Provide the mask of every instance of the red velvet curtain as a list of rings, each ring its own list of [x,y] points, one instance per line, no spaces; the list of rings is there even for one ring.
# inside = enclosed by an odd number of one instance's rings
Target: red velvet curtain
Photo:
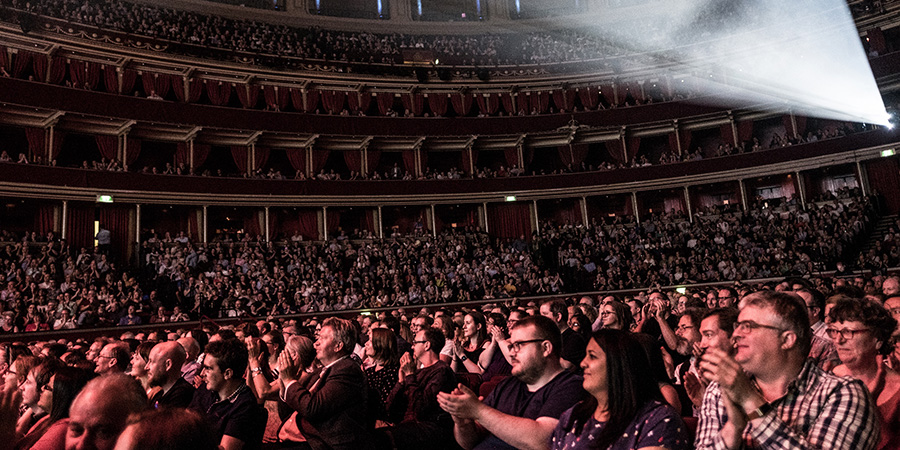
[[[194,166],[195,170],[202,166],[208,157],[211,149],[211,145],[207,144],[199,144],[195,142],[194,145]]]
[[[245,146],[231,146],[230,151],[234,161],[241,174],[248,172],[248,155],[249,149]]]
[[[238,98],[243,108],[254,108],[258,102],[260,86],[255,84],[241,85],[236,85],[235,89]]]
[[[451,104],[457,116],[464,116],[468,115],[471,110],[473,101],[473,95],[467,94],[454,93],[450,95]]]
[[[40,204],[35,216],[34,227],[34,231],[41,235],[45,235],[51,231],[55,231],[56,222],[55,217],[56,206],[48,204]]]
[[[428,97],[429,108],[435,116],[445,116],[447,111],[448,100],[448,96],[444,94],[430,94]]]
[[[640,137],[629,136],[626,143],[627,147],[628,161],[627,162],[634,161],[636,156],[639,151],[640,147],[641,139]]]
[[[321,171],[324,167],[327,161],[330,154],[330,150],[325,150],[315,149],[312,154],[313,158],[313,164],[312,171],[314,175]]]
[[[370,209],[365,211],[363,228],[367,231],[373,232],[371,233],[376,234],[376,229],[374,217],[374,210]]]
[[[259,218],[259,215],[257,211],[250,211],[244,216],[243,223],[243,229],[246,235],[253,237],[262,235],[261,226]]]
[[[48,83],[58,85],[62,83],[65,77],[67,70],[67,63],[65,57],[54,56],[50,61],[50,67],[47,81]],[[118,91],[113,91],[111,92],[115,93]]]
[[[200,219],[198,216],[200,215],[199,211],[194,210],[188,212],[188,232],[190,236],[198,241],[202,241],[202,237],[200,231]]]
[[[305,173],[306,171],[306,149],[298,148],[286,148],[287,157],[290,163],[294,170],[298,172]]]
[[[44,156],[46,151],[46,136],[44,128],[35,128],[27,127],[25,130],[26,137],[28,144],[29,153],[32,161],[35,156]]]
[[[475,163],[478,159],[478,151],[474,149],[471,150],[471,162],[470,159],[470,152],[464,148],[461,153],[461,159],[462,169],[464,173],[468,175],[472,175],[471,167],[474,167]]]
[[[363,92],[356,95],[359,101],[358,110],[365,114],[367,113],[370,107],[372,99],[372,95],[368,92]]]
[[[672,154],[678,154],[678,137],[675,131],[668,133],[668,143],[669,149]]]
[[[286,109],[290,95],[290,89],[285,87],[276,88],[276,87],[267,85],[263,89],[265,102],[270,109],[276,109],[282,111]]]
[[[327,231],[330,236],[326,236],[326,240],[330,237],[338,236],[337,230],[340,225],[341,213],[333,208],[328,208],[326,216]]]
[[[381,157],[381,150],[376,150],[369,149],[366,151],[367,165],[367,175],[370,175],[375,172],[376,167],[377,167]]]
[[[524,236],[529,240],[531,236],[531,228],[529,207],[527,203],[509,202],[509,203],[488,204],[488,222],[489,234],[496,237],[510,239],[514,239]]]
[[[414,175],[417,173],[416,160],[416,150],[410,150],[408,151],[402,151],[402,157],[403,163],[405,170]]]
[[[539,113],[543,114],[548,112],[550,96],[549,92],[531,92],[530,95],[531,108]]]
[[[306,100],[303,106],[303,111],[310,113],[314,113],[318,109],[320,93],[317,89],[311,89],[306,92]]]
[[[12,73],[13,78],[18,78],[22,77],[26,70],[31,65],[34,54],[28,51],[21,50],[15,55]]]
[[[49,157],[51,161],[56,159],[60,153],[63,142],[67,133],[61,131],[57,128],[58,129],[54,129],[53,139],[51,147],[49,149],[50,153]]]
[[[10,59],[7,46],[0,46],[0,68],[9,71],[10,69]]]
[[[807,124],[807,116],[795,116],[795,120],[797,125],[797,130],[798,136],[805,136],[806,132]]]
[[[298,228],[301,236],[307,240],[318,240],[319,238],[318,215],[316,210],[301,210],[298,215],[299,223],[299,227]]]
[[[394,94],[389,92],[381,92],[377,94],[377,103],[380,115],[386,116],[389,115],[393,107],[394,99]]]
[[[517,93],[515,96],[515,101],[517,105],[517,111],[523,111],[523,113],[527,115],[531,113],[530,97],[523,93]]]
[[[424,95],[420,93],[410,93],[406,94],[401,94],[401,100],[403,104],[405,109],[410,111],[413,115],[417,117],[422,115],[424,110]]]
[[[752,140],[753,134],[754,124],[752,120],[746,120],[737,122],[738,138],[740,142],[744,142]]]
[[[349,92],[347,95],[347,105],[349,112],[354,113],[358,113],[360,109],[360,92]]]
[[[176,151],[174,157],[176,166],[183,164],[188,167],[189,163],[190,153],[189,142],[178,142],[176,145]]]
[[[609,84],[605,84],[600,86],[598,93],[598,101],[601,95],[609,104],[614,105],[618,105],[618,99],[616,93],[615,85],[611,83]]]
[[[123,205],[110,205],[98,208],[98,215],[100,224],[110,231],[111,241],[111,249],[114,259],[121,262],[127,260],[128,250],[129,244],[132,240],[133,234],[129,226],[129,222],[131,207]]]
[[[896,158],[880,158],[866,162],[866,168],[868,177],[869,185],[872,191],[880,193],[885,199],[886,206],[890,214],[897,214],[900,210],[900,169]]]
[[[122,76],[121,87],[118,92],[124,95],[131,95],[135,85],[137,77],[137,71],[130,69],[125,69]],[[198,96],[199,99],[199,93]]]
[[[96,62],[87,62],[86,67],[86,74],[85,81],[87,89],[92,90],[96,90],[99,84],[101,76],[101,65]]]
[[[255,155],[254,161],[256,169],[262,169],[266,164],[270,156],[271,152],[270,148],[260,146],[256,146],[254,152],[255,152],[254,157]]]
[[[112,160],[117,159],[118,153],[118,137],[111,135],[97,135],[95,138],[98,148],[102,156],[108,160]]]
[[[588,150],[588,144],[569,144],[556,147],[557,148],[560,159],[564,165],[568,166],[570,165],[576,168],[586,159]]]
[[[359,150],[352,150],[348,151],[342,151],[344,160],[349,170],[359,173],[362,172],[362,152]]]
[[[149,96],[155,91],[158,96],[163,97],[167,96],[170,90],[172,78],[181,78],[179,77],[171,77],[167,74],[159,74],[148,72],[143,72],[142,79],[143,87],[146,95]]]
[[[616,162],[622,164],[626,163],[625,158],[623,153],[622,144],[620,139],[613,140],[607,141],[606,140],[605,145],[608,153],[611,158]]]
[[[73,248],[78,249],[83,248],[92,249],[94,236],[94,222],[95,212],[93,204],[73,202],[69,202],[67,210],[66,238]]]
[[[475,96],[480,112],[485,115],[491,116],[496,114],[499,108],[499,99],[496,93],[492,93],[487,95],[477,95]]]
[[[508,93],[509,92],[505,92],[500,94],[500,102],[503,107],[504,111],[506,111],[508,115],[515,115],[516,113],[515,105],[514,104],[512,94]]]
[[[336,115],[340,114],[344,108],[344,105],[347,97],[346,92],[342,91],[327,90],[325,91],[321,91],[322,102],[325,110],[330,113]]]
[[[734,131],[733,130],[731,122],[720,125],[720,134],[722,143],[728,145],[734,145],[735,141]]]
[[[580,88],[578,90],[579,97],[583,106],[588,109],[596,109],[599,101],[599,93],[597,87],[586,87]]]
[[[70,80],[73,87],[81,89],[84,85],[85,79],[85,62],[83,61],[72,59],[69,63]]]
[[[574,101],[575,91],[568,89],[563,90],[554,90],[552,93],[553,102],[559,112],[570,111],[574,108]]]
[[[226,106],[230,101],[232,89],[232,85],[226,82],[210,80],[205,80],[205,84],[207,95],[213,105],[220,106]]]
[[[302,91],[299,89],[289,88],[289,96],[294,109],[297,111],[306,111],[302,96]]]
[[[679,136],[681,140],[681,146],[683,153],[687,153],[691,151],[692,136],[692,132],[688,130],[683,130],[679,130]]]
[[[518,166],[519,164],[518,152],[516,147],[512,147],[504,149],[504,154],[507,164],[510,168]]]
[[[36,54],[32,56],[33,60],[33,67],[35,81],[44,82],[47,80],[48,58],[45,54]]]
[[[103,79],[106,92],[111,93],[120,93],[119,88],[118,74],[115,66],[105,66],[103,69]],[[56,66],[56,62],[54,57],[54,61],[53,68],[55,72]]]

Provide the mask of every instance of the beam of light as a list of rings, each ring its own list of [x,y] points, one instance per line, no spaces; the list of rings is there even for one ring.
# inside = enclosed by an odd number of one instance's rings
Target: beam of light
[[[596,32],[599,40],[612,49],[638,55],[630,60],[622,57],[620,65],[653,65],[696,90],[698,94],[711,96],[713,103],[735,107],[774,104],[801,115],[888,125],[888,116],[849,9],[844,0],[674,0],[661,7],[657,4],[654,8],[665,11],[652,18],[645,18],[628,26],[604,27]]]

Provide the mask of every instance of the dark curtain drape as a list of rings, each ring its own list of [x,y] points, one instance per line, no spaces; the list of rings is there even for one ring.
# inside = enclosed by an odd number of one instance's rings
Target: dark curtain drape
[[[678,154],[678,138],[677,133],[673,131],[668,134],[668,144],[670,152],[674,154]]]
[[[346,164],[349,170],[359,173],[362,172],[362,152],[358,150],[351,150],[349,151],[343,151],[342,153]]]
[[[49,72],[47,80],[48,83],[58,85],[62,83],[65,78],[65,75],[67,71],[67,63],[64,57],[55,56],[51,59]],[[114,93],[118,93],[118,84],[116,83],[116,90],[108,91]]]
[[[56,206],[48,204],[42,204],[38,206],[37,213],[35,214],[34,229],[39,235],[45,235],[51,231],[55,231],[56,219],[55,221],[56,213]]]
[[[626,143],[627,147],[626,149],[628,157],[628,161],[626,162],[634,161],[640,148],[641,138],[639,137],[629,136]]]
[[[518,166],[519,164],[518,152],[516,147],[512,147],[504,149],[504,154],[507,164],[510,168]]]
[[[424,108],[424,95],[420,93],[409,93],[407,94],[401,94],[401,100],[406,110],[410,111],[413,115],[417,117],[422,116]]]
[[[375,150],[369,149],[366,151],[367,169],[366,175],[372,175],[375,171],[381,158],[381,150]]]
[[[499,99],[496,93],[492,93],[485,95],[476,95],[476,101],[478,105],[480,113],[484,115],[492,116],[496,114],[499,108]]]
[[[302,96],[302,91],[299,89],[289,88],[289,96],[294,110],[299,111],[306,111]]]
[[[429,108],[436,117],[445,116],[447,111],[448,96],[444,94],[430,94],[428,97]]]
[[[616,162],[620,164],[626,163],[624,153],[623,155],[622,143],[620,139],[605,141],[606,149],[610,157]]]
[[[87,89],[94,90],[98,87],[101,76],[101,65],[96,62],[87,62],[86,66],[86,70],[85,81]]]
[[[313,158],[313,165],[312,170],[313,174],[320,172],[324,167],[327,161],[330,154],[330,150],[325,150],[315,149],[312,154]]]
[[[885,205],[890,214],[897,214],[900,210],[900,167],[896,158],[880,158],[866,162],[866,168],[868,177],[869,185],[872,191],[880,193],[883,197],[885,201]]]
[[[679,130],[679,135],[681,142],[681,148],[684,153],[688,153],[691,151],[692,137],[692,132],[688,130]]]
[[[370,231],[377,236],[377,232],[375,224],[374,216],[375,210],[370,209],[365,211],[364,218],[364,223],[363,225],[365,230]]]
[[[83,61],[72,59],[69,63],[69,76],[72,86],[79,89],[84,86],[85,76],[85,62]]]
[[[346,101],[347,94],[343,91],[326,90],[321,92],[322,103],[326,112],[336,115],[340,114],[344,108],[344,105]]]
[[[559,112],[570,111],[573,109],[574,105],[575,91],[570,89],[566,89],[564,90],[554,90],[552,93],[553,102]]]
[[[100,224],[110,231],[111,239],[111,250],[114,260],[120,262],[127,261],[128,250],[129,244],[133,235],[129,225],[130,213],[131,210],[129,206],[121,205],[110,205],[98,208],[98,215]]]
[[[405,170],[414,175],[417,173],[416,160],[416,150],[410,150],[408,151],[402,151],[402,157],[403,163]]]
[[[752,140],[753,134],[754,124],[752,120],[737,121],[738,137],[739,142],[746,142]]]
[[[246,235],[253,237],[262,235],[261,224],[260,225],[259,215],[257,211],[248,211],[244,217],[243,222],[243,229]]]
[[[394,99],[394,94],[390,92],[381,92],[376,95],[377,102],[379,113],[384,116],[389,115],[393,107]]]
[[[137,71],[130,69],[125,69],[122,74],[123,74],[120,87],[118,92],[119,92],[125,95],[131,95],[135,85],[137,77]]]
[[[248,169],[248,147],[244,146],[231,146],[230,151],[234,161],[240,173],[247,173]]]
[[[207,95],[212,104],[218,106],[226,106],[230,101],[232,91],[232,87],[231,83],[209,80],[205,80],[204,84],[205,84]]]
[[[569,144],[557,147],[558,154],[562,163],[566,166],[578,167],[586,159],[588,150],[588,144]]]
[[[298,229],[302,237],[307,240],[319,240],[318,215],[316,210],[301,210],[298,215]]]
[[[92,249],[94,236],[94,205],[90,204],[74,202],[69,202],[67,209],[67,215],[66,238],[73,248],[78,249],[83,248]]]
[[[306,149],[300,148],[286,148],[287,157],[292,166],[294,170],[298,172],[305,173],[306,171]]]
[[[596,109],[599,101],[599,95],[597,87],[586,87],[584,88],[579,88],[578,91],[579,97],[583,106],[587,109],[591,110]]]
[[[473,101],[473,95],[469,94],[454,93],[450,95],[451,104],[457,116],[464,116],[468,115],[471,110]]]
[[[59,156],[64,140],[66,136],[66,133],[58,129],[54,129],[54,132],[52,144],[49,149],[50,153],[49,157],[51,162]]]
[[[358,101],[358,111],[360,111],[364,114],[366,114],[370,107],[372,99],[372,95],[368,92],[362,92],[357,95]]]
[[[271,153],[271,151],[269,147],[256,146],[254,150],[254,164],[257,169],[262,169],[267,163]]]
[[[797,131],[794,127],[790,115],[782,115],[782,123],[785,129],[785,132],[788,137],[797,137]]]
[[[10,69],[10,60],[8,50],[6,46],[0,46],[0,67],[8,72]]]
[[[328,208],[326,216],[327,231],[329,235],[325,238],[327,240],[329,236],[333,237],[338,235],[337,231],[340,225],[341,213],[333,208]]]
[[[105,66],[103,70],[103,79],[105,88],[107,93],[121,93],[119,87],[118,73],[115,66]],[[56,64],[54,60],[54,68],[50,72],[55,71],[56,67],[55,68]]]
[[[866,36],[870,52],[873,51],[880,55],[887,53],[886,40],[883,32],[880,27],[873,27],[866,32]]]
[[[474,149],[471,150],[471,162],[470,159],[470,152],[464,148],[461,153],[461,158],[462,170],[465,174],[469,175],[473,175],[471,168],[474,167],[475,163],[478,159],[478,151]]]
[[[97,135],[95,138],[98,148],[102,156],[108,160],[113,160],[117,159],[118,153],[118,137],[111,135]]]
[[[194,162],[193,166],[195,170],[202,166],[208,157],[211,149],[211,145],[207,144],[199,144],[195,142],[194,147]]]
[[[200,231],[200,219],[202,212],[199,210],[193,210],[188,212],[188,232],[191,237],[199,242],[202,238]]]
[[[550,96],[549,92],[531,92],[529,96],[530,98],[530,105],[533,110],[537,110],[537,112],[542,114],[547,113],[549,108]]]
[[[500,94],[500,101],[503,108],[507,113],[509,115],[515,115],[517,111],[516,112],[515,106],[512,95],[513,94],[506,92]]]
[[[731,122],[720,125],[720,134],[722,143],[728,145],[735,145],[735,137]]]
[[[169,75],[165,74],[159,74],[147,72],[143,72],[142,77],[142,84],[145,92],[148,96],[154,91],[158,96],[163,97],[167,96],[171,87],[171,79]]]
[[[320,96],[320,91],[313,89],[311,89],[306,92],[306,100],[303,106],[303,111],[310,113],[314,113],[318,109]]]
[[[174,157],[176,166],[183,164],[187,167],[189,165],[190,151],[188,142],[178,142],[176,145],[176,151]]]
[[[31,65],[34,54],[32,52],[21,50],[15,56],[12,71],[12,76],[16,78],[20,78],[25,72],[27,68]]]
[[[514,239],[524,236],[529,240],[531,235],[531,225],[529,215],[529,206],[525,203],[510,202],[488,205],[488,224],[489,234],[496,237],[510,239]]]
[[[247,85],[236,85],[235,89],[238,98],[243,108],[254,108],[258,102],[260,86],[252,83]]]
[[[600,86],[598,93],[598,101],[601,96],[611,105],[618,105],[618,100],[615,87],[613,84],[605,84]]]
[[[27,127],[25,130],[26,137],[28,144],[28,148],[31,160],[33,160],[35,156],[44,156],[46,151],[46,134],[44,128],[35,128]]]
[[[49,61],[47,56],[43,54],[36,54],[32,57],[33,61],[33,67],[35,81],[44,82],[47,80],[47,73]]]
[[[282,111],[286,109],[290,98],[290,89],[285,87],[265,86],[263,90],[266,104],[270,109]]]

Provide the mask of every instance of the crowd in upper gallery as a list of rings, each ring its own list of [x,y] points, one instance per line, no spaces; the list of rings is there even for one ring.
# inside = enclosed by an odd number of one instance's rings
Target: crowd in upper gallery
[[[54,236],[3,234],[2,240],[10,242],[0,254],[5,283],[0,293],[1,308],[13,316],[18,331],[167,321],[176,318],[260,316],[369,307],[417,305],[601,290],[627,289],[793,275],[807,275],[835,267],[836,261],[860,261],[859,267],[881,273],[900,263],[900,233],[895,230],[879,245],[877,254],[860,257],[858,248],[876,214],[867,197],[830,197],[801,210],[792,201],[776,209],[759,205],[744,213],[709,209],[690,222],[678,211],[646,218],[638,225],[625,225],[621,216],[611,221],[594,220],[588,225],[543,223],[539,232],[516,239],[495,239],[474,227],[456,228],[433,237],[422,229],[407,238],[393,236],[375,240],[371,232],[339,230],[325,242],[304,242],[298,231],[284,241],[265,243],[259,236],[219,236],[209,243],[194,242],[184,231],[175,236],[149,233],[140,247],[138,267],[127,267],[123,255],[111,255],[100,249],[76,249]]]
[[[337,62],[393,64],[402,64],[402,50],[421,48],[433,51],[436,59],[448,64],[485,66],[559,63],[595,60],[643,52],[646,48],[632,48],[627,37],[637,35],[646,40],[653,36],[660,36],[656,41],[645,44],[665,49],[693,43],[697,37],[723,30],[735,25],[766,25],[751,5],[735,5],[725,2],[705,8],[701,16],[689,26],[676,27],[663,15],[648,15],[640,19],[605,24],[602,36],[591,30],[534,31],[520,34],[437,35],[385,34],[328,30],[313,27],[303,28],[203,14],[123,1],[105,2],[34,0],[3,0],[2,4],[42,15],[81,24],[174,42],[235,51]]]
[[[680,155],[668,148],[657,156],[640,154],[629,162],[605,161],[594,164],[586,161],[551,170],[540,168],[524,168],[517,164],[507,165],[501,164],[495,167],[476,166],[474,173],[470,174],[459,166],[440,171],[426,165],[422,175],[414,176],[404,164],[397,163],[383,170],[374,170],[369,174],[352,170],[342,173],[344,168],[333,169],[327,166],[310,175],[290,167],[261,167],[250,173],[232,173],[222,169],[209,169],[201,168],[193,172],[183,163],[166,163],[162,165],[145,165],[139,168],[129,168],[128,171],[149,175],[193,175],[217,177],[239,177],[257,179],[310,181],[371,180],[436,180],[491,179],[525,176],[555,175],[616,170],[703,160],[779,148],[837,138],[860,132],[863,128],[842,124],[808,131],[805,136],[793,137],[786,134],[773,133],[767,144],[761,144],[759,138],[755,137],[736,146],[724,142],[708,151],[699,146]],[[80,164],[70,166],[79,169],[119,172],[127,171],[118,160],[102,157],[98,160],[83,160]],[[25,152],[16,153],[13,149],[0,151],[0,163],[35,164],[44,163],[39,157],[30,160]],[[55,167],[59,166],[55,159],[49,165]],[[564,148],[560,153],[568,153]]]

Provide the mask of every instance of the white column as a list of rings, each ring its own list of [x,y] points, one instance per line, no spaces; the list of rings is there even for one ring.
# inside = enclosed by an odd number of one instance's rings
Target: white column
[[[327,206],[323,206],[322,209],[322,234],[323,240],[327,242],[328,240],[327,216]]]
[[[379,239],[383,239],[383,232],[382,211],[382,207],[380,204],[377,208],[376,227],[377,225],[377,235]]]
[[[740,197],[742,203],[743,211],[746,211],[745,212],[749,210],[748,206],[748,202],[746,192],[746,188],[744,184],[743,179],[739,179],[738,181],[739,185]]]
[[[858,159],[855,164],[856,164],[857,173],[858,179],[858,183],[860,187],[862,195],[868,195],[870,191],[867,175],[860,161]]]
[[[636,194],[635,192],[632,192],[632,201],[633,211],[635,218],[637,224],[640,224],[640,214],[638,208],[638,203],[637,199]]]
[[[684,195],[686,207],[687,211],[689,215],[689,220],[692,224],[693,223],[693,219],[692,208],[688,186],[684,186]]]
[[[583,223],[583,225],[587,227],[589,224],[588,214],[586,201],[586,197],[582,196],[579,202],[579,205]]]
[[[203,204],[202,211],[202,226],[201,233],[203,242],[206,243],[208,242],[208,206]]]
[[[68,201],[64,200],[62,202],[61,235],[61,239],[66,239],[67,231],[67,219],[68,221],[67,212]]]
[[[429,226],[431,227],[433,237],[437,237],[436,224],[436,218],[435,205],[431,203],[430,207],[430,211],[431,213],[430,218],[430,222]]]
[[[141,220],[141,204],[135,204],[135,234],[134,238],[135,238],[134,242],[140,246],[141,240],[140,241]]]
[[[266,242],[270,242],[271,239],[270,234],[270,208],[271,207],[267,206],[264,208],[265,234],[265,238]]]
[[[799,171],[795,171],[795,180],[800,197],[800,204],[801,208],[806,209],[806,196],[805,187],[803,181],[802,175]]]
[[[483,202],[480,208],[482,213],[478,215],[481,217],[482,223],[482,227],[485,233],[489,232],[487,212],[487,202]]]

